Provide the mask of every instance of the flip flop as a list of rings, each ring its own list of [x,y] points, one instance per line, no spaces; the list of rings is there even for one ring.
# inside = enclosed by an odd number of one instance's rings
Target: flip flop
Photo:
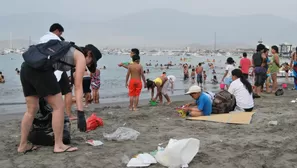
[[[65,151],[57,152],[54,151],[52,152],[56,154],[68,152],[73,152],[77,151],[77,149],[75,150],[68,150],[75,147],[71,146],[69,146],[69,147],[64,150]]]
[[[30,149],[28,149],[23,152],[20,153],[23,153],[25,156],[26,153],[31,152],[32,152],[38,149],[40,147],[32,145]]]

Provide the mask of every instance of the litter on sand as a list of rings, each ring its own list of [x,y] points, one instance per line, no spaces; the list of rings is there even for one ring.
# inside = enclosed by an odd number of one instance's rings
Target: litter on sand
[[[87,140],[86,143],[91,145],[94,146],[98,146],[103,145],[103,142],[102,142],[98,140]]]
[[[108,140],[125,141],[126,140],[136,140],[137,138],[140,134],[139,132],[133,129],[124,127],[119,127],[116,131],[110,134],[103,133],[104,138],[106,138]]]
[[[133,158],[128,162],[127,167],[147,167],[151,165],[152,164],[156,164],[157,162],[155,158],[151,155],[147,153],[143,153],[138,155],[134,158]]]

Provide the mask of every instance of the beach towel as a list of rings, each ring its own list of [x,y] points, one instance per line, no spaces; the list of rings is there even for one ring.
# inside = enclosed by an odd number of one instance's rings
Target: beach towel
[[[187,120],[191,120],[206,121],[218,122],[222,123],[235,124],[250,124],[252,118],[255,112],[230,112],[232,113],[218,114],[214,114],[209,116],[191,117],[187,118]]]

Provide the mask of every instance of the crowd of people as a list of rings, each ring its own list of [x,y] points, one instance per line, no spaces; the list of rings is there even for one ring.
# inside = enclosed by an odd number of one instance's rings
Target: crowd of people
[[[93,101],[99,104],[100,75],[100,71],[97,67],[97,62],[102,56],[100,51],[93,44],[88,44],[83,47],[78,47],[73,44],[66,49],[61,46],[70,44],[61,36],[65,29],[59,24],[55,23],[50,28],[48,33],[40,38],[40,43],[36,45],[51,45],[58,44],[60,48],[56,51],[64,50],[64,54],[56,61],[50,62],[51,68],[42,70],[34,68],[25,58],[21,66],[21,70],[15,69],[20,76],[23,92],[26,100],[27,110],[23,118],[21,126],[21,139],[18,148],[18,152],[25,153],[37,149],[36,147],[27,143],[28,135],[35,115],[38,110],[38,104],[39,98],[45,98],[46,100],[53,109],[52,122],[52,126],[54,134],[54,153],[72,152],[79,149],[76,147],[65,145],[62,140],[63,134],[64,109],[71,120],[77,120],[77,126],[81,132],[86,132],[86,121],[84,112],[84,108]],[[226,85],[226,90],[235,97],[236,103],[233,110],[251,112],[254,107],[254,98],[260,97],[264,85],[268,78],[268,73],[272,80],[272,92],[276,91],[278,87],[277,80],[277,72],[279,71],[280,65],[277,46],[271,46],[272,59],[267,56],[270,49],[262,44],[257,45],[257,52],[253,55],[252,60],[248,60],[246,52],[240,62],[239,69],[235,67],[235,62],[230,56],[226,61],[226,66],[224,75],[221,81]],[[153,80],[147,79],[144,74],[149,72],[149,70],[145,71],[143,67],[140,63],[141,60],[138,49],[134,48],[130,52],[131,61],[126,64],[118,64],[127,70],[125,85],[129,90],[130,103],[128,108],[132,111],[137,111],[138,107],[139,97],[143,88],[147,88],[151,93],[151,101],[158,101],[163,105],[163,96],[166,100],[168,105],[172,103],[167,90],[173,90],[176,78],[172,75],[167,75],[165,72]],[[191,86],[186,94],[191,96],[195,101],[184,105],[183,109],[188,115],[194,117],[212,114],[213,102],[214,96],[208,92],[203,91],[202,85],[207,79],[206,71],[202,68],[202,63],[198,63],[198,65],[192,68],[191,78],[194,83],[196,78],[197,85]],[[297,75],[297,54],[294,53],[289,67],[293,67],[295,76]],[[75,117],[70,110],[73,102],[72,94],[72,89],[74,91],[77,113]],[[33,47],[30,47],[26,54],[30,53],[33,61],[36,57],[35,53],[42,52]],[[189,78],[189,70],[190,66],[183,64],[184,80]],[[253,68],[254,78],[254,91],[249,79],[249,68]],[[5,82],[4,77],[0,71],[0,82]],[[218,83],[217,77],[214,75],[212,82]],[[295,77],[295,87],[297,90],[297,77]],[[66,71],[70,71],[70,76],[67,75]],[[83,96],[85,100],[85,105],[83,105]],[[209,64],[210,68],[215,65]],[[213,67],[213,75],[215,71]],[[62,96],[62,95],[64,95],[64,102]]]

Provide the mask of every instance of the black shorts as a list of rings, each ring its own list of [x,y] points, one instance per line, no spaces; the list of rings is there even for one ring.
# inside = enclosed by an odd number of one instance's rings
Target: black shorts
[[[91,88],[90,90],[91,82],[91,77],[84,77],[83,80],[83,91],[84,95],[86,93],[91,93]]]
[[[266,80],[267,76],[268,75],[264,72],[258,72],[260,73],[255,73],[255,86],[258,87],[263,86]]]
[[[55,75],[54,74],[54,69],[52,70],[44,71],[40,71],[32,68],[25,63],[23,63],[21,67],[20,76],[22,86],[24,95],[26,97],[31,96],[46,97],[50,95],[55,95],[61,92],[61,90],[59,84]]]
[[[61,76],[61,80],[60,78],[59,84],[61,91],[62,95],[66,95],[67,93],[71,93],[72,91],[70,83],[68,76],[66,72],[63,72]]]
[[[184,80],[186,80],[190,77],[189,76],[188,74],[184,74]]]
[[[248,79],[248,76],[250,75],[243,73],[243,77],[246,79]]]

